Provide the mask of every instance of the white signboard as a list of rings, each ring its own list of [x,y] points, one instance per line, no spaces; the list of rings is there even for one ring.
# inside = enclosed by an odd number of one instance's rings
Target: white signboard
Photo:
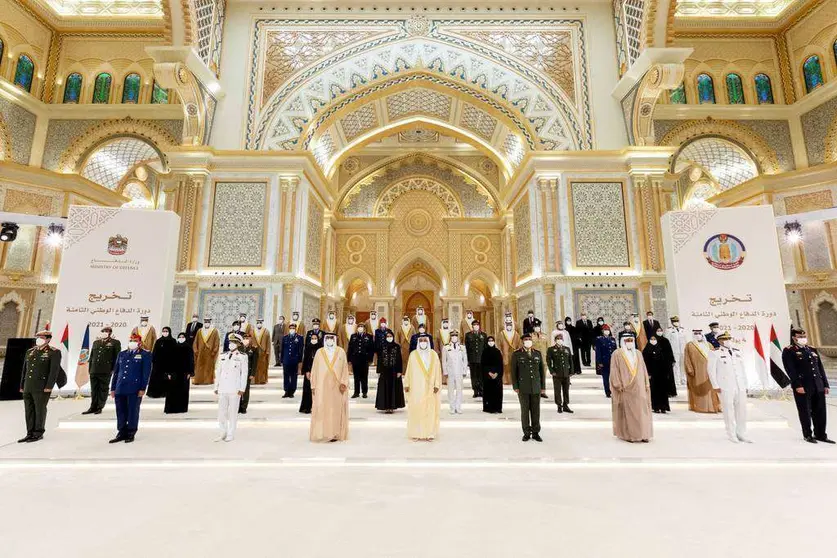
[[[765,355],[769,356],[770,330],[774,327],[779,341],[783,346],[788,343],[790,319],[772,206],[746,207],[668,212],[662,219],[670,314],[678,314],[682,326],[690,330],[700,328],[706,333],[711,322],[718,322],[722,331],[729,331],[737,347],[745,352],[745,361],[749,364],[748,379],[751,387],[759,389],[767,378],[755,368],[754,329],[758,328]],[[776,387],[771,378],[766,387]]]
[[[126,347],[131,330],[138,325],[140,316],[148,316],[158,334],[169,318],[179,235],[179,218],[174,212],[83,206],[71,206],[69,210],[52,324],[53,344],[57,348],[67,327],[69,349],[66,364],[68,383],[63,391],[75,391],[75,373],[86,328],[90,326],[90,345],[103,327],[112,326],[114,336]]]

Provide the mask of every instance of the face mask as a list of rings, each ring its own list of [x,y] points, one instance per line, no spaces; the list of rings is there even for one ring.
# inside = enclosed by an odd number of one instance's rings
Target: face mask
[[[335,319],[335,315],[333,314],[329,314],[328,318],[329,320],[333,320]]]
[[[146,321],[142,321],[140,325],[142,326],[140,327],[146,327],[148,326],[148,322]]]
[[[528,313],[528,317],[531,319],[534,318],[534,314],[530,313],[529,315]]]
[[[167,331],[163,331],[162,333],[162,337],[167,337],[171,334]]]
[[[539,333],[541,332],[541,328],[540,326],[536,326],[534,329],[535,332]]]
[[[358,333],[363,334],[365,331],[366,330],[362,327],[360,327],[357,329]]]
[[[652,345],[657,345],[658,342],[656,338],[653,338],[649,340],[649,343]]]
[[[132,341],[128,343],[128,346],[131,351],[138,349],[138,344],[136,341]]]
[[[46,340],[42,338],[37,338],[35,342],[36,344],[36,346],[40,347],[46,344]]]
[[[374,320],[377,319],[377,314],[373,312],[374,313],[370,313],[370,319]]]
[[[195,323],[199,320],[198,319],[197,317],[193,317],[191,321],[193,322],[191,323]]]
[[[455,344],[458,343],[459,339],[459,338],[455,336],[451,336],[451,342]]]
[[[672,322],[673,327],[677,327],[679,326],[679,322],[677,321],[673,321],[675,322]]]
[[[418,309],[417,314],[419,315],[423,315],[424,313],[425,312],[421,309]]]
[[[694,336],[693,336],[695,341],[703,341],[703,337],[702,334],[694,334]]]
[[[385,330],[386,328],[386,324],[381,322],[380,327],[381,330]]]
[[[315,324],[313,327],[314,332],[315,331],[318,331],[320,328],[320,326]]]
[[[488,344],[489,347],[493,347],[495,346],[495,342],[493,341],[489,341]]]
[[[731,342],[727,340],[721,342],[721,345],[726,348],[730,348],[731,346]]]
[[[633,350],[634,348],[634,343],[632,342],[630,343],[625,343],[624,345],[625,349],[629,350]]]
[[[313,346],[314,345],[318,344],[318,339],[316,337],[312,337],[310,340],[310,342]]]
[[[99,334],[99,339],[103,340],[107,339],[108,335],[107,333],[103,332]]]
[[[389,335],[386,339],[388,343],[392,343],[394,340],[394,338],[390,336]]]
[[[604,323],[604,321],[602,320],[598,320],[597,323],[599,325],[603,325]]]
[[[808,339],[804,337],[800,337],[796,338],[796,343],[801,346],[806,346],[808,341]]]
[[[239,325],[235,325],[234,327],[233,325],[233,331],[240,331],[240,327]]]
[[[428,343],[426,342],[420,342],[419,344],[419,348],[423,350],[426,350],[428,347]]]
[[[296,333],[296,329],[290,329],[289,332],[290,335],[295,335]]]
[[[179,337],[177,340],[178,343],[185,343],[186,339],[183,337]]]
[[[558,330],[562,330],[566,327],[562,324],[559,324],[557,327]]]
[[[718,335],[716,334],[720,333],[720,328],[712,328],[712,333]]]
[[[231,345],[230,343],[230,348],[231,352],[238,352],[240,348],[238,344],[236,343],[232,343]]]
[[[247,321],[246,317],[240,317],[239,321],[242,323],[246,323]]]
[[[663,336],[663,332],[661,331],[657,331],[656,334],[658,337],[662,337]]]
[[[327,339],[325,343],[327,347],[333,347],[334,345],[334,340],[332,339]]]
[[[562,346],[563,344],[563,339],[561,338],[557,338],[555,341],[555,345]]]
[[[524,347],[529,348],[530,348],[533,346],[533,342],[531,340],[528,340],[524,341]]]

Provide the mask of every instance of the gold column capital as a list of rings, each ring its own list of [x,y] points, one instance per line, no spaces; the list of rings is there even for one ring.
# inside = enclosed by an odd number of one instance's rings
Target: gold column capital
[[[293,193],[295,192],[299,185],[300,181],[299,177],[295,176],[291,176],[289,177],[280,177],[279,180],[281,190],[286,192]]]

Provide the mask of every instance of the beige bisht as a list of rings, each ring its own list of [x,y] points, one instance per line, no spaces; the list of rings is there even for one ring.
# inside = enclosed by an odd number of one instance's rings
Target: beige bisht
[[[401,349],[402,363],[407,362],[410,354],[410,344],[412,337],[416,332],[416,330],[408,319],[406,326],[402,319],[402,322],[393,328],[395,333],[395,342],[399,345]]]
[[[708,373],[708,356],[713,348],[705,341],[698,342],[692,341],[686,344],[684,355],[688,394],[688,403],[690,411],[702,413],[718,413],[722,410],[719,397],[712,387]]]
[[[195,359],[195,375],[193,379],[193,384],[198,385],[207,385],[214,384],[215,376],[215,369],[220,347],[220,336],[218,330],[214,327],[203,327],[197,334],[194,341],[193,348]]]
[[[424,350],[418,349],[410,354],[403,382],[407,397],[407,421],[408,437],[415,440],[430,440],[437,437],[440,423],[440,391],[442,383],[442,376],[440,360],[437,353],[429,348]]]
[[[259,350],[258,358],[254,383],[258,385],[266,384],[268,381],[268,373],[271,351],[271,334],[265,327],[258,327],[258,323],[253,336],[258,344]]]
[[[310,440],[314,442],[342,441],[348,439],[349,402],[348,395],[349,368],[345,350],[337,346],[335,337],[335,344],[331,347],[325,346],[316,352],[313,362],[311,374],[311,385],[313,398],[310,431]]]
[[[503,383],[507,385],[511,385],[511,370],[510,366],[512,354],[522,346],[520,336],[512,324],[510,329],[508,323],[497,337],[503,361]]]
[[[141,346],[144,350],[153,351],[154,346],[158,338],[156,330],[153,325],[149,325],[143,328],[139,326],[132,328],[131,336],[138,335],[142,338]]]
[[[623,347],[615,351],[611,358],[610,384],[612,396],[613,434],[622,440],[633,442],[651,440],[653,432],[650,398],[650,384],[642,353],[636,349],[629,350]]]
[[[351,337],[357,330],[357,326],[354,316],[348,316],[345,323],[339,327],[338,336],[338,345],[347,350]],[[370,333],[367,330],[366,333]]]

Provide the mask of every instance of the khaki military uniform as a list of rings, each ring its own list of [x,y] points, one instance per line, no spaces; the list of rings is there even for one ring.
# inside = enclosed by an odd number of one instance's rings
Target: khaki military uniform
[[[121,342],[109,336],[106,340],[98,339],[94,341],[90,352],[89,365],[91,398],[90,411],[99,414],[107,402],[112,372],[118,356],[121,351]]]
[[[23,394],[26,424],[28,436],[39,438],[44,435],[47,410],[50,394],[44,390],[53,388],[57,380],[59,372],[61,359],[60,351],[46,345],[42,348],[35,347],[29,350],[25,356],[21,387]]]
[[[570,378],[573,367],[573,358],[572,353],[568,347],[564,346],[553,345],[547,350],[546,355],[547,365],[553,380],[555,402],[560,411],[568,408],[569,402],[569,394]]]
[[[534,348],[527,351],[525,348],[516,351],[512,354],[510,366],[511,381],[514,389],[518,394],[521,410],[522,427],[524,434],[531,435],[540,433],[540,395],[545,387],[545,365],[543,355]]]

